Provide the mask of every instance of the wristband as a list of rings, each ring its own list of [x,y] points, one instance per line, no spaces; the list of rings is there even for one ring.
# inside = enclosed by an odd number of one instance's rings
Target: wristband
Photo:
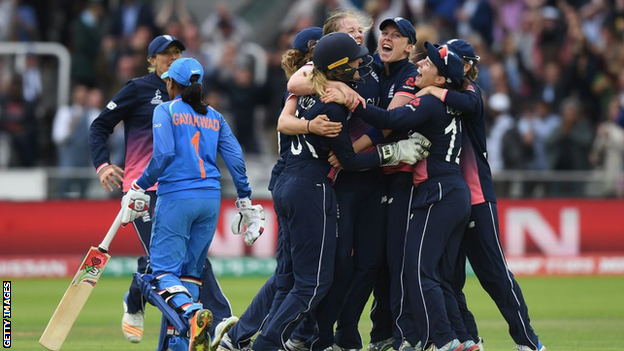
[[[441,100],[443,102],[445,102],[445,99],[448,92],[448,89],[444,89],[441,95],[440,101]]]
[[[96,169],[96,173],[99,174],[100,171],[105,167],[109,165],[109,163],[107,162],[105,162]]]
[[[310,131],[310,124],[311,120],[308,120],[307,125],[307,132],[308,134],[312,133]]]

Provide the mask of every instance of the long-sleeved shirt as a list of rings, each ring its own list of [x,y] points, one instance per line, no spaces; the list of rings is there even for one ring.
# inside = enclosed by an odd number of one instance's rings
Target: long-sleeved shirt
[[[212,192],[215,197],[220,197],[220,183],[221,175],[217,163],[217,152],[221,155],[232,176],[239,198],[251,197],[251,191],[246,174],[246,170],[241,148],[226,121],[220,113],[209,106],[206,115],[201,115],[194,111],[192,107],[183,101],[178,95],[174,100],[160,105],[154,110],[153,123],[153,154],[137,183],[141,188],[146,189],[152,186],[158,181],[159,185],[157,192],[158,196],[184,190],[206,190]]]

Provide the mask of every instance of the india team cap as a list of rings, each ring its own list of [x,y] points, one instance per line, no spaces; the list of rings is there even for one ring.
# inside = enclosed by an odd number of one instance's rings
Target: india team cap
[[[425,46],[428,56],[437,68],[440,75],[446,78],[446,83],[453,88],[460,88],[464,74],[463,69],[464,64],[463,63],[459,56],[450,50],[447,45],[440,45],[442,46],[435,45],[429,42],[425,42]]]
[[[185,46],[176,38],[172,36],[168,35],[161,35],[152,40],[148,47],[148,54],[150,57],[155,55],[155,54],[164,52],[171,44],[175,44],[183,51],[185,50]]]
[[[473,66],[477,64],[480,60],[480,57],[476,54],[472,45],[468,41],[461,39],[451,39],[444,44],[447,45],[451,51],[455,53],[468,62]]]
[[[204,74],[204,70],[202,66],[196,59],[192,58],[179,58],[172,63],[168,71],[163,73],[161,76],[162,79],[169,78],[173,79],[177,83],[184,86],[191,86],[190,78],[194,75],[199,75],[198,82],[201,83],[203,79]]]
[[[312,26],[302,30],[298,32],[293,41],[292,49],[297,50],[304,54],[304,55],[308,53],[309,49],[308,43],[312,40],[317,41],[323,36],[323,31],[321,27]]]
[[[417,40],[416,37],[416,32],[411,22],[404,18],[400,17],[390,18],[385,20],[380,23],[379,29],[382,30],[389,24],[395,24],[400,32],[403,36],[408,38],[408,42],[411,44],[415,44]]]

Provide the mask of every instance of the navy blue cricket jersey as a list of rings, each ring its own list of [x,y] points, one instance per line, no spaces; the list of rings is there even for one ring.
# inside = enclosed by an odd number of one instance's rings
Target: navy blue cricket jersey
[[[405,96],[413,99],[416,93],[419,89],[415,84],[415,78],[418,74],[417,67],[406,59],[395,62],[389,63],[389,73],[387,76],[384,70],[381,76],[381,91],[386,93],[381,96],[380,107],[387,109],[391,102],[394,96]],[[382,168],[385,174],[391,174],[399,171],[412,172],[412,166],[404,163],[400,163],[399,165],[386,167]],[[384,142],[390,142],[407,139],[407,130],[393,130],[384,140]]]
[[[286,159],[286,168],[298,167],[304,164],[311,164],[310,160],[317,165],[310,171],[328,176],[332,167],[327,161],[330,151],[333,151],[345,170],[358,170],[380,166],[380,159],[378,153],[357,154],[353,151],[352,142],[346,127],[347,121],[350,113],[346,107],[335,103],[322,103],[317,95],[299,96],[296,117],[311,120],[321,114],[325,114],[332,122],[339,122],[343,124],[343,128],[336,138],[327,138],[313,134],[293,136]]]
[[[435,97],[429,95],[416,98],[406,105],[389,111],[373,106],[368,106],[364,109],[360,103],[354,112],[373,126],[382,129],[395,129],[417,131],[429,139],[432,145],[429,150],[430,156],[417,164],[414,168],[414,184],[418,184],[435,177],[456,176],[461,177],[459,158],[462,142],[462,133],[461,112],[448,107]]]
[[[268,188],[269,191],[273,191],[276,182],[279,176],[285,168],[287,154],[288,154],[290,145],[292,141],[292,136],[278,132],[277,131],[278,143],[278,148],[279,158],[274,166],[272,170]],[[296,99],[297,97],[286,90],[283,97],[281,107],[283,109],[287,100],[291,98]]]
[[[381,92],[387,92],[380,97],[379,106],[387,109],[394,96],[405,96],[412,99],[415,97],[415,93],[420,89],[415,86],[415,78],[418,74],[417,67],[406,58],[396,62],[389,63],[389,72],[387,76],[385,73],[385,69],[381,67]]]
[[[362,77],[363,82],[353,82],[349,84],[361,97],[365,99],[367,105],[371,105],[378,106],[380,99],[380,87],[379,66],[374,64],[373,69],[369,75],[363,78]],[[360,138],[371,126],[359,118],[354,113],[348,117],[347,129],[353,143]]]
[[[496,202],[496,198],[493,183],[490,167],[487,159],[484,110],[481,90],[475,82],[470,81],[464,92],[448,91],[443,102],[448,106],[463,112],[462,117],[466,122],[464,125],[464,131],[465,135],[462,146],[461,164],[461,168],[464,178],[470,189],[471,193],[471,201],[473,205],[485,202]]]
[[[161,104],[170,100],[167,91],[165,82],[154,72],[141,77],[130,80],[114,97],[91,125],[89,132],[89,141],[91,148],[91,155],[94,167],[98,170],[104,165],[110,164],[110,151],[107,144],[108,139],[117,124],[124,121],[125,146],[126,150],[123,187],[124,192],[128,191],[131,183],[135,179],[139,178],[149,161],[152,154],[153,137],[152,132],[152,119],[154,108]],[[155,186],[148,190],[156,190]]]

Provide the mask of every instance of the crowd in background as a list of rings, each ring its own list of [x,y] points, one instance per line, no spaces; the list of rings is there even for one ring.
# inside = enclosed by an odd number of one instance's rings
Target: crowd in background
[[[424,53],[424,41],[441,42],[457,37],[470,41],[480,57],[478,83],[486,94],[488,126],[488,157],[494,176],[504,170],[567,171],[605,170],[602,195],[607,197],[624,196],[622,177],[624,154],[624,0],[299,0],[291,2],[281,22],[270,28],[253,28],[247,20],[230,9],[227,2],[216,4],[208,16],[199,19],[189,4],[181,0],[146,1],[136,0],[59,0],[42,3],[34,0],[0,0],[0,41],[34,42],[39,41],[59,42],[67,47],[71,55],[71,100],[67,106],[56,106],[57,63],[55,58],[29,54],[0,56],[0,168],[52,166],[69,167],[91,167],[86,141],[88,125],[111,97],[129,80],[147,73],[147,45],[156,35],[169,34],[181,40],[187,48],[183,55],[197,58],[207,70],[204,85],[205,100],[225,115],[247,155],[275,155],[275,123],[286,82],[280,63],[282,53],[289,48],[293,35],[309,25],[321,25],[327,13],[337,8],[355,7],[371,15],[375,23],[367,35],[367,46],[374,52],[380,20],[401,15],[416,26],[419,51]],[[532,182],[523,189],[523,196],[553,195],[583,196],[582,184],[569,182],[543,188],[539,182]],[[121,129],[112,143],[122,146],[123,136]],[[114,154],[116,164],[123,164],[123,153]],[[258,45],[267,35],[274,39]],[[505,196],[506,188],[501,186],[499,196]]]

